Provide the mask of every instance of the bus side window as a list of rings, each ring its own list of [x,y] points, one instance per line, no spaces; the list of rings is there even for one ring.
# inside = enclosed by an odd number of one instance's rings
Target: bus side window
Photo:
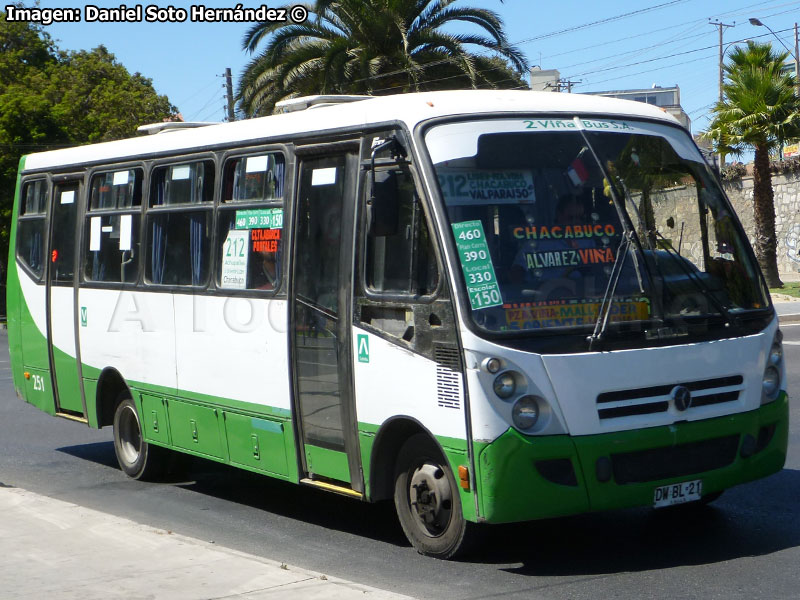
[[[45,222],[48,186],[46,180],[27,181],[23,186],[21,200],[20,215],[17,226],[17,245],[16,249],[17,257],[38,279],[42,276],[44,264]]]
[[[231,157],[224,163],[221,202],[217,210],[217,285],[223,289],[276,291],[279,287],[282,279],[283,253],[283,200],[285,172],[285,160],[283,154],[276,152],[264,152],[257,154]]]
[[[435,293],[439,284],[439,272],[427,223],[411,172],[407,167],[395,166],[375,172],[376,189],[373,197],[371,186],[367,184],[362,206],[366,209],[362,230],[362,291],[357,301],[357,320],[407,343],[418,351],[431,351],[432,334],[430,327],[441,322],[436,309],[428,300],[420,300]]]
[[[381,204],[380,193],[391,194],[392,214],[388,216],[387,211],[376,211],[375,218],[390,221],[385,223],[373,223],[366,234],[365,271],[367,289],[373,293],[397,295],[422,296],[431,294],[436,288],[438,281],[438,272],[426,221],[416,192],[413,178],[407,169],[396,168],[388,172],[378,173],[378,181],[385,181],[394,188],[391,192],[384,186],[377,186],[375,204]]]
[[[206,160],[187,163],[156,167],[152,172],[150,199],[147,215],[147,255],[145,261],[146,282],[158,285],[202,286],[207,283],[210,270],[211,238],[213,215],[213,197],[215,166],[213,161]]]
[[[92,176],[89,197],[89,211],[86,217],[84,256],[84,278],[88,281],[124,283],[134,283],[138,281],[143,169],[137,168],[96,173]]]

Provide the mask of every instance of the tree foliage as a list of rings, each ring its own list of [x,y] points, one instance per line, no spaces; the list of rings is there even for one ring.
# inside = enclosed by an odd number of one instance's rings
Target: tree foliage
[[[761,44],[751,41],[744,47],[736,47],[724,68],[728,82],[723,86],[723,100],[715,106],[713,119],[705,136],[713,141],[716,151],[737,155],[750,148],[754,149],[754,207],[756,236],[755,245],[756,255],[769,287],[782,287],[777,268],[777,245],[775,231],[775,214],[769,160],[769,153],[791,138],[800,136],[800,99],[795,94],[795,77],[783,68],[789,54],[773,51],[771,44]]]
[[[103,45],[90,51],[61,52],[44,29],[34,23],[5,21],[5,12],[0,12],[0,259],[5,265],[17,168],[22,155],[38,151],[134,136],[139,125],[173,117],[178,112],[166,97],[155,93],[151,80],[138,73],[130,74]]]
[[[302,23],[256,23],[245,35],[243,48],[253,54],[262,44],[265,48],[247,65],[240,79],[238,94],[241,109],[248,117],[271,113],[276,102],[287,98],[316,94],[358,94],[381,95],[411,91],[469,88],[504,88],[525,87],[521,75],[528,68],[523,54],[508,43],[500,17],[492,10],[455,6],[457,0],[317,0],[313,6],[308,6],[310,18]],[[471,25],[476,31],[472,33],[450,33],[446,28],[458,23]]]

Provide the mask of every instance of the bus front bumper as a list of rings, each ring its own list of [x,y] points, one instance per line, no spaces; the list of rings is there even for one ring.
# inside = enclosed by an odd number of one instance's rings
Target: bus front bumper
[[[476,443],[479,508],[479,521],[493,523],[516,522],[610,509],[653,505],[655,490],[662,486],[701,479],[704,496],[775,473],[784,466],[788,441],[788,396],[783,391],[778,399],[754,411],[706,420],[638,430],[588,436],[525,436],[512,428],[489,444]]]

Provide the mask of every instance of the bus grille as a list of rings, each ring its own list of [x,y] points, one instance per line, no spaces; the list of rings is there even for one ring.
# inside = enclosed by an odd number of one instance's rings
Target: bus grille
[[[461,370],[458,349],[441,346],[436,346],[434,350],[434,357],[437,364],[437,390],[438,406],[448,408],[460,409],[461,403]]]
[[[670,403],[670,393],[675,386],[684,386],[692,392],[692,400],[691,407],[698,407],[735,401],[739,398],[744,378],[740,375],[712,379],[607,392],[602,393],[597,396],[598,414],[600,420],[666,412]]]
[[[629,453],[612,454],[611,458],[614,477],[617,484],[641,483],[691,475],[728,466],[735,460],[739,443],[739,434],[714,439]]]

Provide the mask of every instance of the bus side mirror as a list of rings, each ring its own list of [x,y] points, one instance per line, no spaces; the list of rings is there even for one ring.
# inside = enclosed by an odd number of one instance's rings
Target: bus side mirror
[[[384,170],[378,172],[372,170],[371,188],[367,208],[368,234],[373,237],[379,237],[395,235],[399,227],[399,200],[398,179],[396,171]]]

